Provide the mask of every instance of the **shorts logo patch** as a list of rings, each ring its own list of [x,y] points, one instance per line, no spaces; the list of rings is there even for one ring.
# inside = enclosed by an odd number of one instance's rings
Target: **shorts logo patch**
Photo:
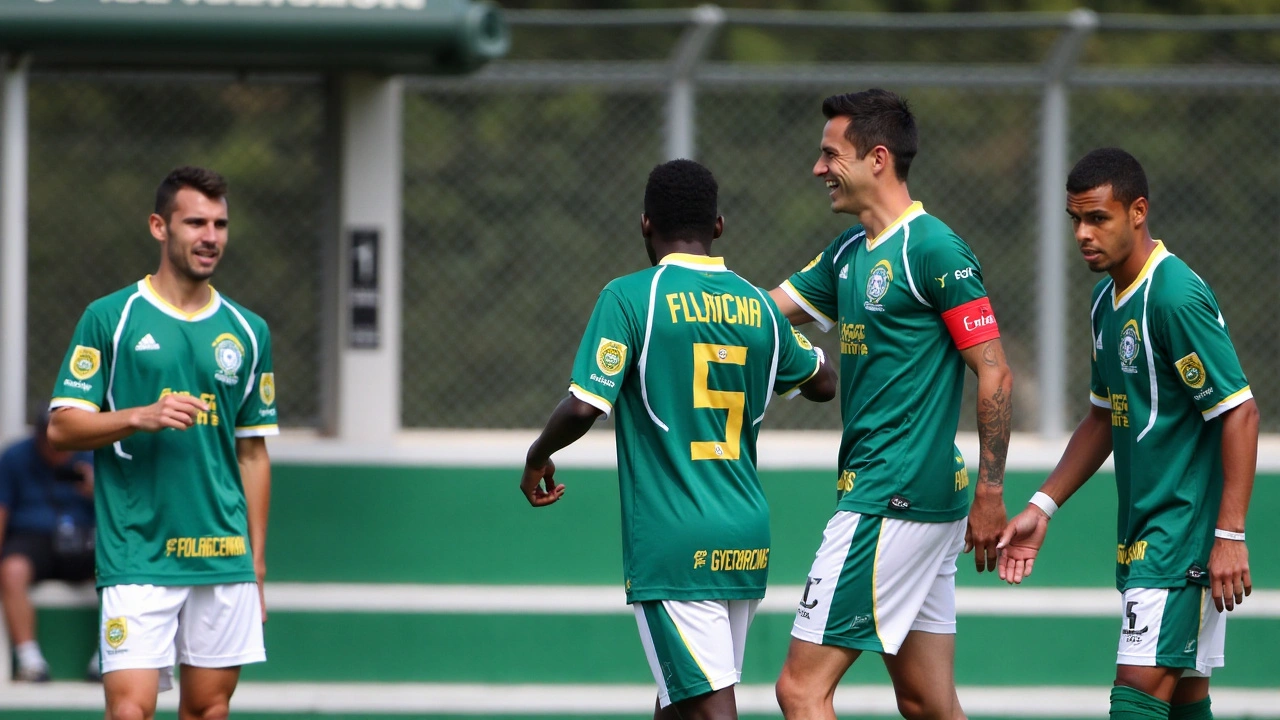
[[[124,643],[127,638],[127,623],[124,617],[108,619],[105,626],[105,639],[108,645],[113,649],[117,649]]]
[[[99,371],[101,354],[98,349],[77,345],[73,351],[69,367],[71,373],[77,380],[86,380],[94,376]]]
[[[1176,361],[1175,365],[1184,383],[1189,387],[1195,389],[1201,388],[1205,383],[1207,374],[1203,364],[1196,353],[1192,353]]]
[[[618,374],[624,368],[627,346],[619,342],[602,337],[596,356],[597,364],[601,371],[610,376]]]
[[[261,401],[266,405],[273,404],[276,396],[274,382],[274,373],[263,373],[260,380],[260,384],[259,393]]]
[[[870,624],[872,617],[869,615],[862,614],[864,615],[855,615],[849,627],[850,630],[857,630]]]

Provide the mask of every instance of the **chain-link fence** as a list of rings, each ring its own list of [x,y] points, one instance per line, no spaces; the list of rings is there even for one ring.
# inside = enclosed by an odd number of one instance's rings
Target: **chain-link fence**
[[[936,18],[731,12],[711,17],[682,11],[645,14],[513,13],[513,56],[468,79],[411,79],[404,101],[403,424],[408,427],[538,427],[567,384],[572,356],[599,289],[611,278],[646,266],[638,228],[647,170],[685,147],[717,173],[727,227],[717,249],[742,276],[770,288],[800,267],[854,219],[829,214],[822,184],[810,174],[822,125],[820,102],[824,95],[879,85],[902,91],[913,102],[922,143],[911,174],[912,195],[969,242],[981,260],[1016,378],[1017,429],[1038,430],[1055,389],[1067,395],[1067,428],[1087,410],[1088,294],[1095,281],[1075,253],[1061,200],[1045,204],[1041,188],[1059,198],[1069,164],[1093,146],[1122,145],[1143,160],[1151,180],[1153,231],[1215,288],[1259,402],[1265,430],[1280,431],[1280,370],[1271,362],[1280,344],[1269,317],[1275,291],[1264,279],[1277,268],[1275,188],[1280,187],[1277,20],[1094,18],[1096,32],[1074,48],[1066,40],[1082,29],[1081,16],[997,15]],[[232,244],[218,287],[263,314],[273,327],[284,417],[289,424],[319,424],[319,253],[323,208],[323,93],[318,83],[35,75],[31,88],[31,402],[42,404],[76,317],[88,300],[133,281],[156,264],[144,225],[155,183],[175,163],[206,163],[232,179]],[[771,409],[770,427],[837,428],[838,407],[781,402]],[[1055,224],[1066,303],[1047,331],[1044,320],[1054,287],[1042,271],[1044,216]],[[1063,82],[1068,113],[1060,138],[1046,132],[1047,87]],[[1065,367],[1045,367],[1045,332],[1064,340]],[[1046,150],[1066,149],[1066,168],[1046,180]],[[715,37],[695,37],[715,22],[724,25]],[[961,426],[973,427],[971,404]]]
[[[135,282],[158,268],[159,248],[146,227],[158,184],[173,167],[190,164],[215,168],[230,180],[228,251],[213,283],[220,291],[265,317],[271,329],[282,417],[290,424],[315,424],[318,420],[319,251],[324,202],[321,145],[324,133],[323,91],[318,81],[237,82],[233,79],[190,76],[33,74],[30,83],[28,337],[28,404],[32,411],[46,405],[77,320],[90,301]]]

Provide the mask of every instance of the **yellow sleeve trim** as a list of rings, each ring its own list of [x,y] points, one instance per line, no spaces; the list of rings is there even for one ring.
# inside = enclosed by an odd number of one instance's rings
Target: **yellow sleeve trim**
[[[820,358],[816,358],[815,366],[810,375],[785,392],[780,394],[786,399],[790,399],[799,393],[800,387],[816,376],[822,367],[822,362]]]
[[[1090,390],[1090,400],[1093,405],[1105,408],[1111,408],[1112,404],[1109,398],[1100,396]]]
[[[835,326],[835,322],[830,318],[820,311],[800,293],[788,279],[782,283],[781,287],[786,294],[799,305],[817,322],[824,332],[828,331]]]
[[[52,399],[49,406],[51,410],[62,407],[73,407],[99,413],[100,409],[98,405],[89,401],[77,398],[67,398],[60,397]]]
[[[613,404],[603,397],[589,391],[575,383],[571,383],[569,390],[572,394],[580,400],[595,407],[603,412],[607,415],[611,413]]]
[[[277,424],[270,424],[268,425],[244,426],[235,428],[235,437],[258,437],[279,434],[279,429]]]
[[[1201,412],[1205,420],[1210,420],[1215,418],[1247,401],[1253,397],[1250,386],[1245,386],[1244,388],[1228,396],[1212,407]]]

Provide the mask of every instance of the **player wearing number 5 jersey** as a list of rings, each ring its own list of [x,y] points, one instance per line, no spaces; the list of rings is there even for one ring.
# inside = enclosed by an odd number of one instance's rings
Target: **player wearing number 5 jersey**
[[[824,331],[839,327],[843,430],[836,478],[838,503],[826,528],[796,614],[788,656],[776,688],[786,718],[834,718],[833,697],[838,681],[864,650],[882,654],[905,718],[963,718],[953,685],[956,559],[963,546],[974,548],[977,570],[995,570],[995,541],[1005,521],[1001,487],[1010,428],[1012,382],[979,263],[967,244],[910,197],[905,180],[918,143],[914,118],[904,100],[891,92],[874,89],[825,99],[821,154],[812,171],[829,187],[832,211],[856,215],[860,221],[771,294],[794,324],[816,322]],[[980,464],[975,488],[955,443],[966,364],[977,374]]]
[[[1256,464],[1259,414],[1213,291],[1194,271],[1149,234],[1148,182],[1139,161],[1122,149],[1102,147],[1079,160],[1067,179],[1067,206],[1079,248],[1091,270],[1110,274],[1094,287],[1091,308],[1091,408],[1074,433],[1057,466],[1024,510],[1010,522],[1002,537],[1001,577],[1016,584],[1030,573],[1052,516],[1113,454],[1118,494],[1116,579],[1122,617],[1110,716],[1114,720],[1210,720],[1209,675],[1224,664],[1225,613],[1252,591],[1244,529]]]
[[[550,505],[562,496],[565,486],[556,484],[550,455],[581,437],[600,415],[615,414],[622,511],[624,585],[659,692],[655,718],[736,718],[733,685],[740,680],[746,632],[766,585],[770,547],[769,512],[755,467],[757,432],[772,393],[799,394],[820,402],[835,395],[835,375],[820,351],[792,329],[767,294],[727,269],[721,258],[709,257],[711,242],[721,234],[724,220],[717,215],[717,185],[709,170],[691,161],[678,159],[654,168],[647,182],[641,228],[653,267],[612,281],[602,291],[576,356],[568,398],[561,402],[528,453],[521,487],[533,506]]]

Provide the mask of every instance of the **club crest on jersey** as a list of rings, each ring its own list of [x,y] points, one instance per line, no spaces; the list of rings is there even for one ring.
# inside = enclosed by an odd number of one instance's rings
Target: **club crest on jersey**
[[[230,333],[222,333],[212,343],[215,355],[215,360],[221,371],[214,375],[217,380],[226,384],[233,385],[237,384],[239,380],[236,373],[243,365],[244,349],[238,338]]]
[[[627,346],[619,342],[602,337],[596,356],[597,364],[601,371],[610,376],[618,374],[624,366]]]
[[[100,368],[100,353],[99,349],[77,345],[73,351],[69,366],[71,374],[78,380],[86,380],[94,376]]]
[[[866,294],[867,300],[864,304],[865,309],[876,312],[884,311],[880,301],[886,294],[893,279],[892,268],[888,259],[877,262],[871,271],[868,277],[866,288]]]
[[[1207,373],[1197,353],[1193,352],[1177,361],[1175,365],[1184,383],[1191,388],[1198,389],[1205,384]]]
[[[260,380],[259,396],[264,405],[269,405],[273,404],[276,396],[274,381],[274,373],[263,373]]]
[[[1121,361],[1121,370],[1127,373],[1136,373],[1137,369],[1134,364],[1139,353],[1141,340],[1138,324],[1135,319],[1130,319],[1124,326],[1121,332],[1119,344],[1119,353]]]
[[[104,634],[107,644],[113,649],[117,649],[124,643],[127,638],[127,623],[124,617],[110,618],[106,621]]]

